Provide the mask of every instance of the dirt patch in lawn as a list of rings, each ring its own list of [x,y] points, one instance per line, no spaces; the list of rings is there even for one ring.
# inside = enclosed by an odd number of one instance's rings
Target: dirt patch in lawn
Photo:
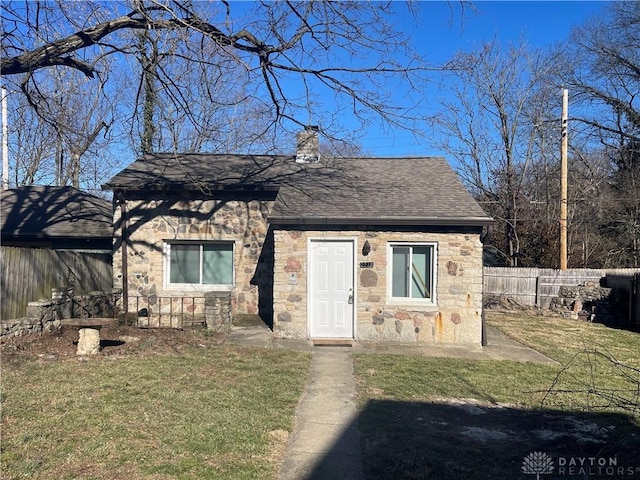
[[[551,478],[626,478],[640,476],[640,462],[636,453],[640,450],[640,427],[624,415],[566,412],[548,409],[524,409],[508,405],[494,405],[468,400],[443,400],[430,402],[408,402],[388,400],[372,400],[365,406],[359,419],[363,445],[365,478],[370,479],[394,478],[421,479],[517,479],[536,478],[536,474],[551,474]]]
[[[201,329],[188,330],[184,329],[146,329],[122,325],[103,327],[100,332],[101,344],[101,350],[95,357],[103,357],[164,354],[174,352],[179,352],[186,347],[207,347],[219,344],[223,341],[224,336],[220,334],[213,334]],[[4,340],[0,344],[0,353],[3,363],[38,361],[52,361],[78,358],[76,353],[79,333],[77,328],[65,326],[56,331],[52,332],[14,337]]]

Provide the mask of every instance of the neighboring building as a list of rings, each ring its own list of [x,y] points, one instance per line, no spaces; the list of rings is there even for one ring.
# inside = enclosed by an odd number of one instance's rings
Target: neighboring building
[[[111,202],[70,187],[40,186],[25,186],[2,191],[0,195],[0,207],[1,245],[6,246],[48,248],[56,250],[81,250],[100,251],[111,253],[113,237],[112,216],[112,207]]]
[[[278,337],[370,341],[436,342],[480,345],[482,336],[482,230],[493,222],[465,189],[443,157],[413,158],[318,158],[316,131],[308,130],[298,135],[298,155],[266,155],[160,154],[144,156],[119,173],[102,188],[114,191],[115,215],[114,283],[123,287],[129,310],[137,310],[143,298],[147,316],[171,299],[201,296],[207,292],[228,293],[233,314],[260,314]]]
[[[1,191],[0,198],[1,253],[0,258],[0,318],[7,320],[25,316],[29,302],[51,297],[53,289],[72,288],[77,295],[97,290],[111,292],[113,275],[112,271],[113,215],[111,202],[70,187],[25,186]]]

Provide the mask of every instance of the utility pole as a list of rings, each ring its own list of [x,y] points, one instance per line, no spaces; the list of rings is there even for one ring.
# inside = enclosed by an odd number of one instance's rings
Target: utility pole
[[[561,138],[561,191],[560,214],[560,270],[567,270],[567,221],[568,165],[567,155],[568,151],[568,89],[563,89],[562,115]]]
[[[7,190],[9,187],[9,170],[8,147],[8,117],[7,94],[6,90],[3,85],[0,89],[2,117],[2,166],[3,170],[2,181],[2,190]]]

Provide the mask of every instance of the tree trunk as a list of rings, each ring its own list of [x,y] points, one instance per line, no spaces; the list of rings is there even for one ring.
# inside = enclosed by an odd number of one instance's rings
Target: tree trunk
[[[141,150],[143,155],[154,151],[153,145],[156,129],[154,122],[154,115],[157,103],[157,94],[155,82],[159,60],[158,55],[158,50],[156,42],[150,37],[148,32],[144,31],[140,36],[140,59],[142,66],[142,80],[144,96],[143,113],[143,130],[141,138]]]

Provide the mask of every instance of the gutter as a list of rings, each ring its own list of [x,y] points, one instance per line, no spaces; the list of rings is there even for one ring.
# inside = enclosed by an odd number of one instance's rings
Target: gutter
[[[126,319],[128,312],[128,251],[127,247],[128,243],[127,218],[126,202],[125,198],[124,191],[119,191],[116,196],[120,204],[121,214],[121,257],[122,280],[122,289],[123,307],[125,318]]]
[[[236,185],[223,185],[223,186],[203,184],[201,188],[189,182],[185,183],[171,182],[173,183],[154,183],[144,184],[134,187],[130,185],[106,184],[101,185],[102,191],[114,191],[119,189],[144,192],[150,191],[181,192],[188,191],[209,194],[224,192],[226,193],[231,192],[278,192],[280,188],[279,185],[269,184],[270,183],[238,186]]]
[[[283,225],[340,225],[351,224],[412,226],[469,226],[476,227],[493,225],[495,222],[491,217],[462,217],[456,218],[446,217],[386,217],[382,216],[374,217],[346,217],[342,218],[330,217],[305,217],[297,218],[273,215],[269,217],[270,224]]]

